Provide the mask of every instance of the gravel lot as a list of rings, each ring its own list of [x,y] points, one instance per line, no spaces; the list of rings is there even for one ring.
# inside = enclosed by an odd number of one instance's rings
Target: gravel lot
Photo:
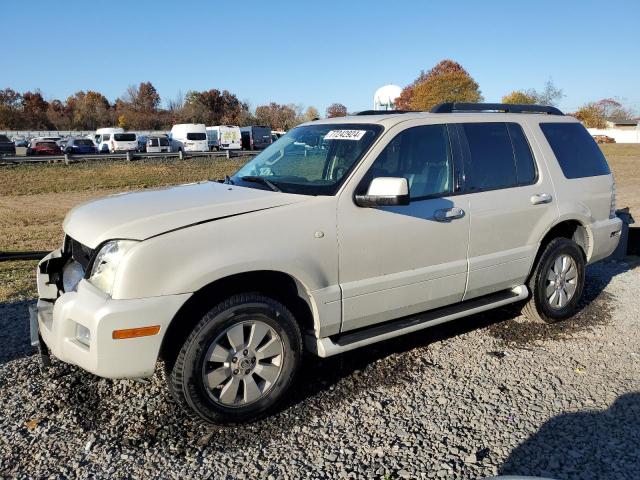
[[[26,302],[0,303],[0,476],[14,477],[313,478],[328,477],[381,478],[481,478],[499,473],[548,476],[560,479],[640,479],[640,348],[638,308],[640,270],[630,263],[606,262],[588,268],[588,288],[582,312],[572,320],[553,326],[531,324],[508,309],[469,318],[325,361],[309,359],[290,401],[278,414],[252,425],[209,428],[193,424],[169,402],[160,368],[150,385],[127,381],[102,380],[57,362],[46,377],[39,374],[37,357],[29,354]]]

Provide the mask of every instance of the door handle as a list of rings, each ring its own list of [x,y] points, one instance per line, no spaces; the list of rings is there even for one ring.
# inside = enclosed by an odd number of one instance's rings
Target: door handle
[[[454,219],[458,219],[464,217],[465,213],[463,209],[456,207],[448,209],[441,209],[436,211],[434,217],[436,221],[442,222],[446,222]]]
[[[544,204],[551,203],[552,199],[551,195],[547,193],[542,193],[531,196],[530,200],[533,205]]]

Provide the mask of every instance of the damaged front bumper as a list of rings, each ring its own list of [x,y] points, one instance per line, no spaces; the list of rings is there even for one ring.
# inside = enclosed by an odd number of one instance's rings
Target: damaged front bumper
[[[142,378],[151,376],[154,372],[165,332],[179,309],[191,295],[191,293],[132,299],[113,299],[84,279],[80,281],[74,291],[64,292],[62,270],[69,258],[58,249],[45,257],[37,267],[37,279],[39,299],[36,305],[30,306],[31,342],[40,352],[44,364],[49,364],[49,350],[57,359],[80,367],[99,376],[109,378]],[[149,325],[159,325],[161,330],[155,335],[136,338],[116,339],[112,333],[117,330],[142,328]],[[79,335],[79,331],[88,332],[88,335]]]

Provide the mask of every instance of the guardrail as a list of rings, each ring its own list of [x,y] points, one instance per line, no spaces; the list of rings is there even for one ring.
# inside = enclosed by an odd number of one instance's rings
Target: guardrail
[[[230,158],[255,156],[258,152],[247,150],[224,150],[226,151],[202,152],[188,152],[152,153],[130,152],[111,154],[81,154],[73,155],[69,154],[54,156],[0,156],[0,165],[38,164],[41,163],[63,163],[68,164],[92,161],[115,160],[121,160],[130,161],[152,159],[181,159],[200,158],[204,157],[209,158]]]

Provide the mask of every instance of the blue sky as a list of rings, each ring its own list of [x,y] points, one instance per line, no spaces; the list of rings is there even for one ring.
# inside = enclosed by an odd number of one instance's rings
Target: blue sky
[[[0,88],[9,87],[22,91],[39,88],[47,98],[65,98],[76,91],[91,89],[104,93],[112,102],[132,84],[151,80],[165,101],[189,90],[228,89],[254,107],[270,101],[317,106],[322,113],[331,102],[342,102],[352,111],[371,108],[373,92],[387,82],[405,86],[423,69],[428,69],[444,57],[459,61],[478,82],[486,101],[499,101],[502,95],[516,89],[541,88],[550,77],[566,94],[560,106],[570,112],[586,101],[615,96],[624,98],[630,106],[640,111],[640,2],[636,0],[599,2],[589,1],[406,1],[260,1],[116,1],[104,2],[3,0]]]

